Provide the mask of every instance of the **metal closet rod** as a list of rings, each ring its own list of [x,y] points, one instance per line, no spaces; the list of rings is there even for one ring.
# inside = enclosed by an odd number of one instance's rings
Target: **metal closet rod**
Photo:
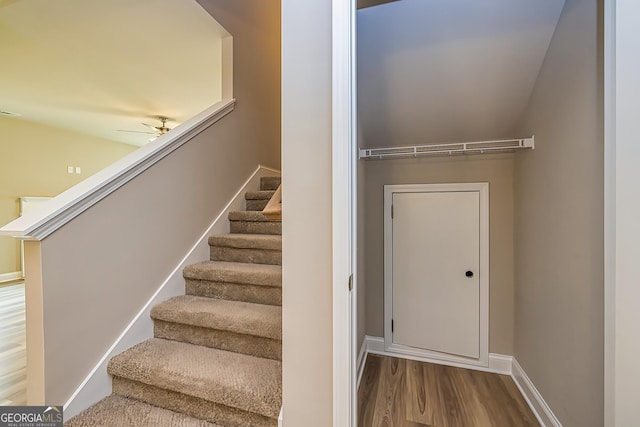
[[[434,144],[414,146],[371,148],[359,149],[359,159],[366,159],[404,158],[434,156],[443,156],[463,154],[482,154],[500,152],[510,152],[520,149],[535,149],[534,136],[527,138],[523,138],[453,143]]]

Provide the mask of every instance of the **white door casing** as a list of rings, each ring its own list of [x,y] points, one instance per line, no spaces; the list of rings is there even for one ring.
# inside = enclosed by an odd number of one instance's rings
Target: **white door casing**
[[[356,0],[332,0],[332,168],[332,215],[333,319],[333,426],[353,426],[357,425],[356,376],[356,305],[357,279],[354,268],[356,257],[355,237],[356,223],[356,164],[357,160],[356,129],[356,85],[355,50]],[[349,288],[350,276],[354,288]]]
[[[434,184],[386,185],[384,190],[385,258],[385,350],[413,356],[488,367],[489,231],[488,183]],[[467,271],[473,272],[473,277],[467,277]],[[392,318],[395,327],[392,333]]]

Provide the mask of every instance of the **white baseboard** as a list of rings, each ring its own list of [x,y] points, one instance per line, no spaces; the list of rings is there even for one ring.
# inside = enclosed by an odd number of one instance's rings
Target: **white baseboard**
[[[363,373],[366,362],[366,358],[368,353],[367,348],[367,336],[365,336],[361,345],[358,356],[357,361],[357,375],[356,390],[360,389],[359,388]]]
[[[281,171],[271,167],[263,165],[259,164],[261,165],[258,165],[258,169],[260,170],[260,177],[267,176],[271,176],[275,175],[277,176],[281,176]]]
[[[283,413],[282,406],[278,417],[278,427],[283,427]]]
[[[489,353],[489,372],[493,372],[506,375],[512,375],[512,366],[513,356],[493,353]]]
[[[22,279],[23,277],[22,273],[19,270],[18,272],[14,272],[4,273],[0,274],[0,283],[8,282]]]
[[[416,354],[411,354],[391,352],[386,350],[384,344],[384,338],[380,337],[376,337],[366,336],[365,338],[367,349],[367,353],[370,353],[419,361],[449,366],[458,367],[488,372],[509,375],[511,374],[511,356],[489,353],[489,366],[480,366],[476,364],[468,364],[460,362],[433,358]]]
[[[523,397],[535,415],[542,427],[563,427],[517,361],[513,356],[489,353],[489,367],[452,362],[444,360],[386,351],[384,345],[384,339],[380,337],[365,336],[358,358],[358,371],[357,386],[359,387],[364,366],[366,362],[367,354],[376,354],[449,366],[507,375],[511,376]]]
[[[538,420],[543,427],[562,427],[562,425],[553,413],[551,409],[546,402],[515,358],[513,358],[512,369],[512,377],[518,388],[536,416]]]
[[[151,307],[172,297],[184,294],[184,279],[182,273],[183,268],[187,265],[209,259],[208,237],[212,234],[223,234],[229,232],[228,212],[236,210],[243,210],[245,206],[244,193],[258,188],[261,177],[279,174],[278,170],[259,165],[235,195],[217,216],[194,244],[191,249],[136,315],[122,333],[102,357],[89,374],[64,405],[65,418],[73,417],[86,408],[111,393],[111,379],[107,372],[107,364],[112,357],[133,346],[153,336],[153,322],[150,316]]]

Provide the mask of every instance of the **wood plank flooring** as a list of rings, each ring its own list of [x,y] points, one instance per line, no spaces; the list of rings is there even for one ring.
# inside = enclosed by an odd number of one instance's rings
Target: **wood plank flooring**
[[[396,358],[368,354],[358,393],[358,427],[506,427],[539,426],[537,420],[520,393],[512,379],[508,376]]]
[[[11,284],[13,285],[0,286],[0,406],[26,405],[26,341],[25,318],[25,304],[24,283]]]

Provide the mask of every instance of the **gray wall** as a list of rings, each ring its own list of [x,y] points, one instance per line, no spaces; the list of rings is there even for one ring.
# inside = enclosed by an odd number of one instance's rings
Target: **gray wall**
[[[453,141],[473,141],[503,137],[530,136],[513,131],[524,112],[564,3],[560,0],[515,2],[509,0],[430,2],[419,0],[404,0],[358,11],[358,126],[360,147],[393,146]],[[463,182],[490,182],[490,352],[513,354],[514,312],[513,156],[473,156],[449,159],[392,160],[360,162],[359,182],[359,225],[359,314],[365,311],[365,329],[359,322],[358,343],[366,335],[383,336],[383,184]]]
[[[279,60],[280,4],[277,0],[202,1],[203,5],[234,35],[234,80],[237,103],[235,111],[105,199],[47,238],[42,242],[45,342],[45,396],[47,404],[63,404],[143,305],[184,256],[186,252],[259,164],[280,167],[280,64]]]
[[[513,326],[514,274],[513,253],[514,245],[513,222],[513,154],[501,155],[469,156],[452,158],[404,159],[359,162],[364,168],[364,208],[359,213],[359,222],[364,224],[364,240],[359,247],[361,261],[364,265],[364,277],[360,277],[360,282],[366,290],[366,334],[374,336],[383,336],[384,296],[383,266],[384,262],[383,213],[383,185],[388,184],[448,183],[471,182],[489,182],[490,188],[490,335],[489,352],[511,355],[513,351]]]
[[[238,119],[241,124],[236,127],[237,136],[242,142],[238,147],[238,154],[250,158],[261,158],[266,166],[280,166],[281,82],[281,21],[279,0],[197,0],[233,37],[233,58],[234,96],[237,100],[236,113],[240,112],[242,117]]]
[[[358,109],[365,146],[413,145],[438,142],[459,141],[512,137],[515,124],[524,112],[565,0],[524,1],[502,0],[443,0],[437,1],[403,0],[358,11]]]
[[[358,162],[357,167],[357,213],[358,217],[357,224],[357,263],[356,286],[357,299],[356,303],[357,317],[356,324],[357,339],[356,343],[358,353],[361,349],[366,334],[375,335],[372,333],[368,333],[367,317],[368,317],[367,291],[366,280],[367,275],[366,271],[367,267],[365,255],[366,235],[366,223],[364,214],[366,207],[366,183],[365,162]]]
[[[600,27],[602,4],[596,0],[567,0],[521,127],[522,132],[536,134],[536,150],[517,158],[515,168],[516,289],[515,307],[515,356],[564,426],[603,426],[603,138],[601,34]]]
[[[282,142],[283,206],[283,415],[285,427],[331,427],[333,418],[332,395],[332,188],[331,144],[332,132],[332,97],[331,2],[324,0],[282,0],[282,83]]]

